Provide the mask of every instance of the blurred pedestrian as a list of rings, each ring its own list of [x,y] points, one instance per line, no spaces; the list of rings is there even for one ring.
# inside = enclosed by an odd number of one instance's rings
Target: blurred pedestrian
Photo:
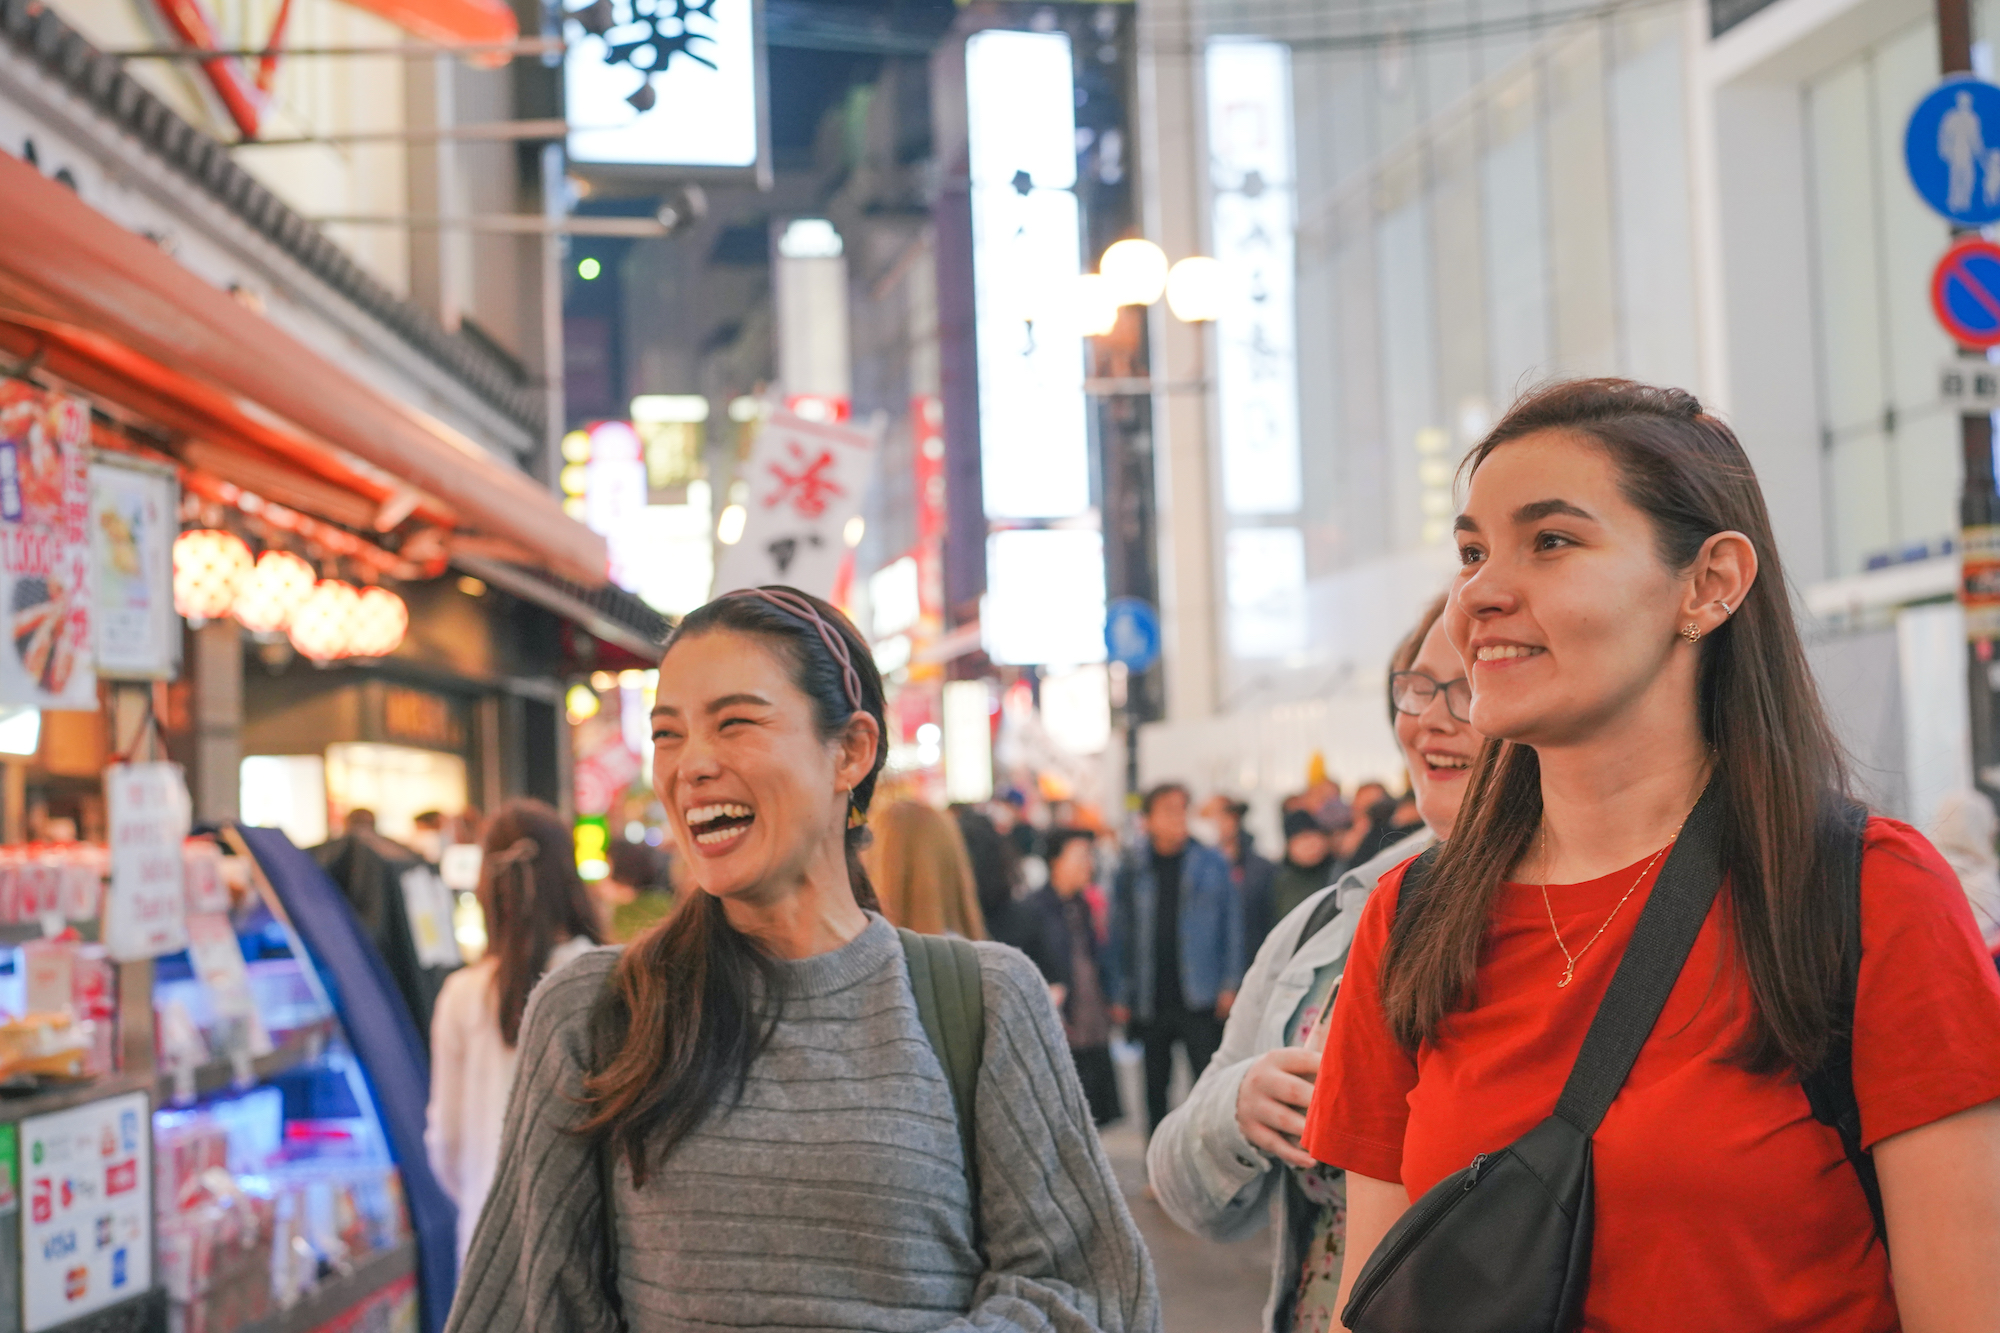
[[[967,852],[982,920],[989,939],[1019,947],[1022,937],[1016,922],[1017,899],[1020,895],[1019,858],[988,817],[972,805],[955,805],[948,811],[955,821]]]
[[[1463,810],[1398,917],[1408,868],[1385,875],[1358,922],[1301,1143],[1317,1160],[1346,1169],[1348,1248],[1368,1256],[1415,1200],[1464,1199],[1422,1242],[1443,1264],[1454,1308],[1579,1305],[1592,1329],[2000,1329],[2000,983],[1951,868],[1919,833],[1852,805],[1840,746],[1820,703],[1756,472],[1729,427],[1682,391],[1597,379],[1553,384],[1520,400],[1466,459],[1467,499],[1454,527],[1461,568],[1443,624],[1471,676],[1472,721],[1484,735]],[[1533,1250],[1525,1220],[1559,1237],[1567,1226],[1532,1203],[1503,1221],[1452,1178],[1478,1155],[1518,1164],[1521,1137],[1547,1123],[1547,1170],[1586,1173],[1581,1197],[1544,1175],[1552,1199],[1593,1201],[1576,1262],[1474,1271],[1501,1232],[1466,1237],[1449,1218],[1491,1217]],[[1646,1009],[1635,1058],[1576,1063],[1594,1019],[1632,1018],[1632,1008],[1600,1009],[1623,964],[1665,980],[1669,993]],[[1394,1284],[1426,1320],[1439,1266],[1420,1258]],[[1352,1321],[1358,1329],[1411,1327],[1378,1304]],[[1338,1301],[1345,1302],[1363,1265],[1348,1263]],[[1696,914],[1692,939],[1660,928]]]
[[[862,858],[880,902],[882,914],[894,925],[926,934],[950,934],[973,940],[988,938],[966,847],[958,826],[949,815],[921,802],[897,801],[873,820],[873,840]]]
[[[1216,1057],[1183,1105],[1168,1116],[1148,1147],[1148,1171],[1162,1206],[1183,1228],[1214,1239],[1234,1242],[1252,1235],[1271,1220],[1277,1232],[1272,1285],[1263,1320],[1267,1333],[1337,1330],[1334,1301],[1343,1261],[1345,1186],[1340,1171],[1317,1164],[1298,1144],[1320,1057],[1316,1042],[1343,972],[1359,915],[1380,876],[1451,831],[1479,740],[1462,718],[1468,707],[1462,666],[1438,621],[1445,599],[1435,597],[1390,660],[1389,717],[1412,776],[1412,794],[1427,826],[1357,867],[1283,917],[1247,972]]]
[[[1386,786],[1378,780],[1367,780],[1356,787],[1350,809],[1350,823],[1333,837],[1332,850],[1337,865],[1343,869],[1358,863],[1358,859],[1374,841],[1379,851],[1378,818],[1384,814],[1381,803],[1389,797]]]
[[[1229,865],[1244,915],[1244,956],[1253,956],[1278,917],[1274,910],[1273,889],[1274,864],[1256,852],[1254,835],[1244,824],[1249,808],[1246,803],[1218,793],[1204,802],[1200,813],[1214,824],[1216,832],[1216,847]]]
[[[538,801],[523,798],[503,805],[488,824],[478,892],[487,930],[487,950],[482,960],[445,978],[431,1021],[431,1077],[425,1139],[430,1164],[441,1186],[458,1206],[458,1253],[463,1261],[495,1174],[503,1140],[503,1122],[518,1060],[519,1037],[530,992],[544,975],[559,969],[603,939],[595,909],[577,873],[573,835],[556,810]]]
[[[1110,954],[1112,1015],[1143,1047],[1149,1133],[1167,1113],[1174,1048],[1181,1047],[1196,1078],[1216,1049],[1243,970],[1241,909],[1226,865],[1217,852],[1189,838],[1187,788],[1170,781],[1150,789],[1142,799],[1142,838],[1128,848],[1113,889]]]
[[[675,901],[668,880],[666,857],[648,844],[621,840],[613,840],[607,860],[607,875],[589,885],[589,891],[599,913],[605,941],[626,945],[671,913]]]
[[[1975,921],[1990,951],[2000,950],[2000,850],[1996,850],[1996,835],[2000,835],[2000,821],[1988,796],[1975,788],[1948,793],[1940,802],[1931,833],[1931,840],[1953,869],[1973,911]]]
[[[1305,809],[1296,809],[1285,813],[1283,825],[1285,840],[1284,858],[1275,869],[1272,888],[1273,914],[1279,920],[1284,919],[1303,901],[1332,883],[1336,873],[1336,858],[1332,850],[1333,840],[1311,812]]]
[[[880,914],[858,852],[885,751],[883,690],[866,641],[832,605],[789,588],[728,593],[685,616],[661,659],[653,715],[653,785],[687,864],[687,903],[631,949],[588,953],[539,990],[522,1033],[526,1061],[509,1112],[507,1149],[457,1290],[447,1333],[682,1328],[1049,1328],[1157,1333],[1160,1316],[1152,1268],[1097,1137],[1042,979],[1016,951],[982,943],[963,946],[976,958],[983,1012],[975,1019],[916,993],[908,959],[918,956]],[[925,996],[963,994],[933,972]],[[973,1041],[977,1068],[960,1066]]]
[[[1109,1047],[1111,1028],[1108,1002],[1103,985],[1105,944],[1100,939],[1087,896],[1094,878],[1094,835],[1081,828],[1050,829],[1046,839],[1051,882],[1021,902],[1021,915],[1033,923],[1022,946],[1049,984],[1094,1122],[1101,1127],[1122,1117],[1117,1077]]]

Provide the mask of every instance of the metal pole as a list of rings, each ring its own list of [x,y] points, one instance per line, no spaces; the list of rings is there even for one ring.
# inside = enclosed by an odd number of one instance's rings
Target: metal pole
[[[1975,609],[1992,590],[1974,586],[1988,581],[2000,552],[2000,493],[1995,490],[1992,413],[1982,410],[1961,415],[1962,486],[1960,504],[1960,550],[1963,567],[1960,595],[1968,610],[1967,674],[1971,748],[1975,783],[1990,794],[2000,796],[2000,703],[1996,703],[1996,687],[2000,687],[2000,660],[1996,660],[1995,641],[2000,638],[2000,623],[1989,623],[1990,613]],[[1947,77],[1972,72],[1972,26],[1969,0],[1936,0],[1941,73]],[[1960,348],[1961,357],[1985,361],[1984,352]],[[1977,234],[1977,229],[1953,227],[1954,239]]]

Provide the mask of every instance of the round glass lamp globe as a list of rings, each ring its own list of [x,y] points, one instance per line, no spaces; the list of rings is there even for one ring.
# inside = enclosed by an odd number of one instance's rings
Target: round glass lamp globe
[[[409,623],[408,608],[401,597],[385,588],[369,587],[360,593],[353,621],[349,647],[350,655],[360,657],[384,657],[394,652],[404,639]]]
[[[1113,294],[1110,281],[1101,274],[1086,274],[1077,279],[1074,295],[1074,313],[1079,332],[1086,337],[1097,337],[1107,335],[1115,329],[1118,321],[1120,306]]]
[[[1174,264],[1168,275],[1165,294],[1170,310],[1177,319],[1191,323],[1214,321],[1219,318],[1228,284],[1228,275],[1220,260],[1205,256],[1190,256]]]
[[[350,585],[336,579],[325,579],[318,582],[293,616],[289,631],[290,642],[300,654],[316,662],[325,662],[349,655],[360,594]]]
[[[249,547],[235,535],[224,530],[198,529],[180,533],[172,550],[174,603],[177,613],[188,619],[206,621],[228,613],[238,593],[254,569]]]
[[[231,612],[245,629],[258,634],[283,632],[289,625],[294,614],[314,588],[317,574],[304,559],[288,551],[267,550],[258,559],[254,570],[236,596]]]
[[[1116,304],[1149,306],[1159,300],[1166,286],[1169,269],[1167,258],[1159,246],[1147,240],[1134,238],[1120,241],[1107,248],[1100,261],[1099,271],[1106,281]]]

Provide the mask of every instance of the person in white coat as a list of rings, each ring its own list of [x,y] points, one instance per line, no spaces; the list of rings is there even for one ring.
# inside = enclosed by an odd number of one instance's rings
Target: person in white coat
[[[1184,1101],[1156,1129],[1147,1155],[1148,1174],[1161,1206],[1178,1224],[1199,1235],[1228,1242],[1252,1235],[1270,1220],[1277,1228],[1272,1285],[1262,1324],[1271,1333],[1317,1333],[1339,1329],[1336,1304],[1344,1244],[1345,1194],[1342,1173],[1317,1163],[1298,1146],[1325,1028],[1361,909],[1380,877],[1448,833],[1459,809],[1468,768],[1481,740],[1466,723],[1470,702],[1463,666],[1439,625],[1443,597],[1433,601],[1391,660],[1390,713],[1425,826],[1306,899],[1271,931],[1247,972],[1217,1053]]]
[[[496,1171],[506,1109],[518,1059],[516,1047],[528,998],[538,981],[600,942],[597,914],[577,872],[573,837],[555,809],[540,802],[520,799],[501,807],[486,828],[479,894],[488,932],[488,951],[481,961],[446,978],[433,1012],[430,1086],[426,1132],[427,1154],[437,1180],[458,1206],[457,1250],[462,1263]]]

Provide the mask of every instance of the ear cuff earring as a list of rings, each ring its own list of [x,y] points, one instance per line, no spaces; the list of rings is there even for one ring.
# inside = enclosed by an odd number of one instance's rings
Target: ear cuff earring
[[[1680,636],[1691,644],[1699,641],[1703,633],[1699,625],[1692,621],[1685,624],[1679,631]]]

